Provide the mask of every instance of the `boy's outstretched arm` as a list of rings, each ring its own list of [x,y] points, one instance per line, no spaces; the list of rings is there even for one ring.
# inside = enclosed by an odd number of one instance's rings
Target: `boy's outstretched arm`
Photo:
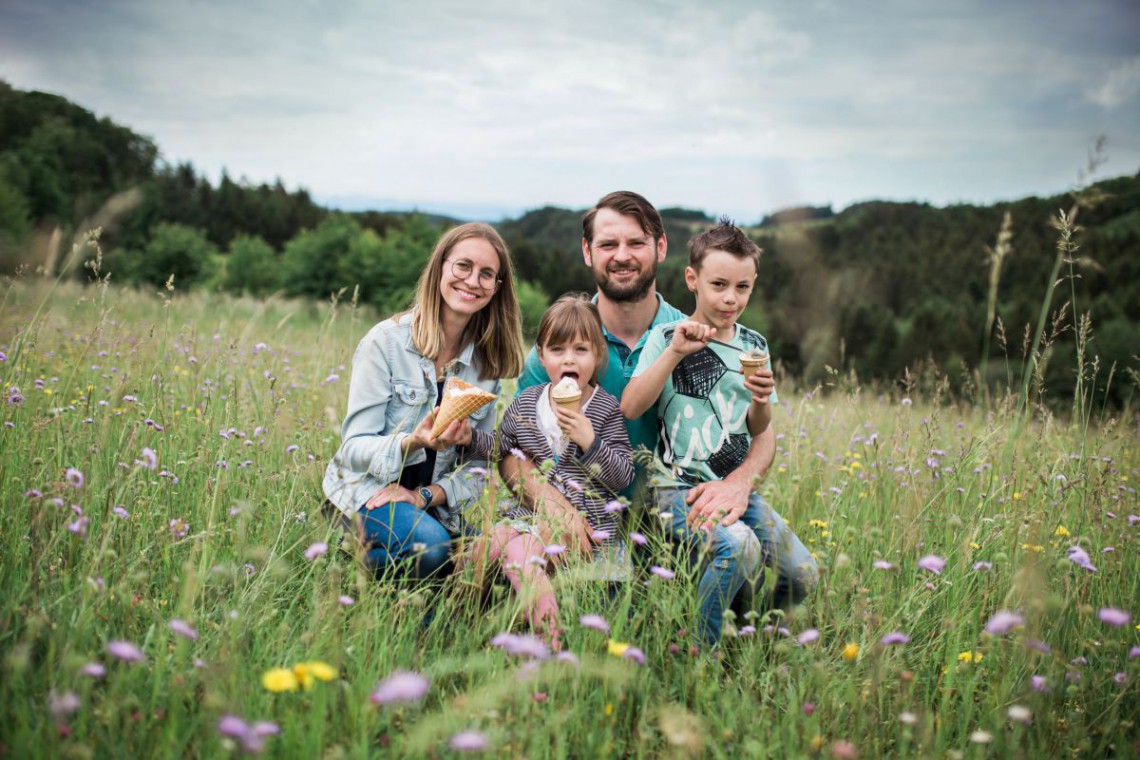
[[[776,442],[774,431],[770,423],[765,430],[752,439],[748,453],[741,465],[720,481],[710,481],[702,483],[689,491],[685,501],[691,506],[687,522],[691,529],[710,528],[717,522],[727,527],[737,521],[747,507],[749,497],[756,486],[765,479],[775,456]]]
[[[622,415],[627,419],[634,419],[641,416],[657,401],[671,374],[684,357],[707,346],[709,338],[716,333],[712,327],[691,320],[687,320],[677,324],[670,342],[645,370],[631,379],[622,392],[621,405]]]

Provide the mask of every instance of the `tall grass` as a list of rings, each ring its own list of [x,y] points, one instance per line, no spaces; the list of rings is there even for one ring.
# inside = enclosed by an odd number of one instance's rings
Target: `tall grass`
[[[781,448],[763,492],[817,554],[824,576],[806,605],[786,615],[736,617],[719,651],[693,649],[694,578],[681,570],[658,531],[638,562],[679,570],[673,581],[646,574],[615,589],[567,574],[559,579],[567,646],[578,660],[525,661],[489,644],[500,631],[524,631],[516,598],[497,586],[483,597],[460,576],[433,587],[371,577],[321,515],[320,477],[337,444],[352,350],[374,317],[351,308],[18,282],[6,285],[0,322],[2,414],[0,469],[0,757],[211,757],[257,750],[218,730],[224,715],[273,722],[281,733],[264,737],[267,754],[279,757],[450,756],[450,738],[467,729],[482,733],[492,754],[516,757],[768,757],[833,756],[964,757],[1126,756],[1137,753],[1137,618],[1119,627],[1100,620],[1102,608],[1139,612],[1137,419],[1129,412],[1064,423],[1048,416],[1024,420],[1015,393],[980,408],[949,405],[915,388],[904,397],[849,386],[830,395],[786,390],[774,418]],[[378,682],[403,669],[427,675],[431,688],[419,702],[377,706],[368,697]],[[336,676],[296,691],[272,692],[261,684],[265,671],[312,661],[328,663]],[[982,632],[998,610],[1014,611],[1025,622],[1002,635]],[[108,651],[111,641],[133,642],[146,659],[124,663]],[[610,655],[607,639],[644,650],[646,663]],[[608,635],[577,624],[586,613],[601,613],[612,627]],[[1073,545],[1087,551],[1094,573],[1067,558]],[[940,574],[919,566],[927,554],[946,559]],[[193,627],[196,639],[171,630],[175,619]],[[892,632],[904,633],[909,643],[883,644]]]

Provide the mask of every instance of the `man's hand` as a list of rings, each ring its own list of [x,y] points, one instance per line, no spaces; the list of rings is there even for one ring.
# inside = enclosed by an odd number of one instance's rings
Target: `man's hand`
[[[735,523],[747,508],[752,486],[744,477],[730,477],[721,481],[712,481],[701,483],[689,491],[685,502],[691,506],[686,522],[690,530],[709,531],[717,522],[726,527]]]

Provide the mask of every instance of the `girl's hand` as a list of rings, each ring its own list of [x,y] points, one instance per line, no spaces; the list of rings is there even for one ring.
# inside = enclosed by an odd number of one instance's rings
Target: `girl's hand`
[[[686,320],[678,324],[674,332],[670,346],[673,351],[682,356],[687,356],[707,346],[708,340],[715,335],[715,328],[692,320]]]
[[[769,403],[769,398],[774,391],[774,376],[770,367],[766,365],[761,367],[751,375],[746,375],[744,379],[746,388],[752,395],[752,403],[763,404]]]
[[[397,502],[403,502],[415,505],[417,502],[417,496],[410,490],[401,486],[397,483],[392,483],[381,488],[370,497],[366,503],[366,508],[371,509],[386,506],[389,504]]]
[[[555,403],[554,409],[561,427],[570,440],[577,444],[582,451],[588,450],[593,444],[596,436],[590,420],[579,410],[575,411],[566,410]]]

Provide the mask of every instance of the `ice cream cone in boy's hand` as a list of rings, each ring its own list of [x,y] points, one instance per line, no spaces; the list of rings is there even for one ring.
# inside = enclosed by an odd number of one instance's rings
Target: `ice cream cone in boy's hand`
[[[761,368],[767,365],[769,361],[769,357],[767,353],[758,349],[754,349],[743,352],[740,357],[741,371],[746,377],[751,375]]]
[[[575,412],[579,410],[579,404],[582,394],[581,389],[572,377],[563,377],[560,381],[551,388],[551,395],[552,399],[557,406],[568,411]]]
[[[487,404],[492,402],[496,399],[495,395],[475,385],[466,382],[456,377],[451,377],[446,382],[440,402],[440,407],[432,428],[432,435],[438,437],[448,426],[453,421],[465,419]]]

